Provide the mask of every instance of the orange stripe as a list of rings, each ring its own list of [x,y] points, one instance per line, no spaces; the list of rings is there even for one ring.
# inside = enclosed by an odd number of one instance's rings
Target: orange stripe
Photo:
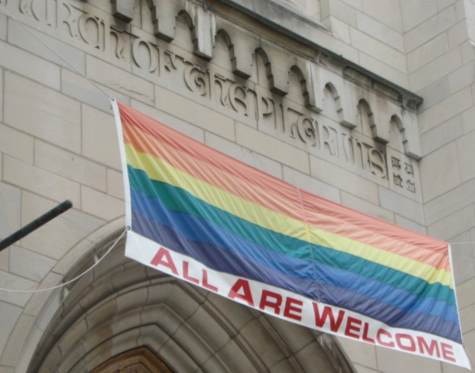
[[[175,167],[205,182],[264,207],[286,215],[298,220],[302,220],[297,189],[289,184],[244,164],[191,139],[139,113],[133,115],[140,116],[139,122],[126,113],[122,113],[121,105],[121,115],[124,126],[124,139],[139,151],[147,153],[164,160]],[[307,192],[302,191],[308,222],[312,226],[403,256],[425,263],[440,269],[450,270],[447,243],[406,230],[347,208]]]

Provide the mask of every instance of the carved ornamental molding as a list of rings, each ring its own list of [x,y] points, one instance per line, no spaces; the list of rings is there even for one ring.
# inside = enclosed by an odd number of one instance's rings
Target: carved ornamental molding
[[[311,50],[296,42],[286,44],[265,32],[255,33],[259,26],[253,19],[234,19],[235,14],[223,12],[223,4],[214,0],[201,1],[185,0],[116,0],[107,12],[95,6],[95,0],[80,2],[73,0],[9,0],[5,7],[22,22],[113,65],[178,94],[300,148],[311,154],[361,175],[417,201],[421,201],[417,160],[421,157],[416,110],[421,98],[379,78],[359,67],[316,46]],[[224,43],[229,67],[222,69],[216,59],[216,48]],[[188,30],[191,48],[183,47],[183,27]],[[120,82],[109,82],[109,88],[121,91]],[[392,158],[397,159],[403,166],[399,168],[393,166]],[[362,128],[364,122],[369,129],[365,132]],[[181,39],[177,42],[177,32]]]

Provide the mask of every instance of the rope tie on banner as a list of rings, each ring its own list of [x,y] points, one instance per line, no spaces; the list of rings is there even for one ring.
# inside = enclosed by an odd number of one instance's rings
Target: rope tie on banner
[[[36,290],[14,290],[10,289],[0,288],[0,291],[11,293],[38,293],[50,291],[66,286],[76,281],[85,275],[97,266],[116,246],[125,234],[125,233],[131,229],[128,226],[122,233],[115,241],[102,257],[96,261],[92,266],[82,273],[71,280],[61,284],[48,288]]]

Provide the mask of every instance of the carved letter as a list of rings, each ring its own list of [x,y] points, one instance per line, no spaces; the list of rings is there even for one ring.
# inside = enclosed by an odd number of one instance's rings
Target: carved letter
[[[87,14],[84,14],[79,17],[79,32],[82,38],[87,44],[92,46],[100,50],[104,50],[104,46],[105,28],[104,21],[95,16],[91,16]],[[90,27],[87,27],[87,24],[92,25],[93,32]]]
[[[132,53],[135,64],[139,67],[151,73],[157,72],[158,68],[158,49],[149,43],[145,41],[140,39],[136,39],[133,43],[132,48]],[[147,55],[144,62],[141,57],[140,59],[141,54],[141,50],[145,52]]]

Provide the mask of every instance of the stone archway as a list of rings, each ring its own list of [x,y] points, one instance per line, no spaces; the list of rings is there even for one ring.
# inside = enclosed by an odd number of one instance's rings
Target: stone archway
[[[146,347],[131,350],[114,357],[107,361],[90,373],[172,373],[170,369],[154,354]]]
[[[353,369],[336,341],[331,337],[261,313],[130,260],[124,256],[124,240],[122,240],[104,261],[71,287],[68,294],[47,327],[28,368],[28,373],[118,373],[140,372],[163,373],[232,373],[296,372],[354,373]],[[89,266],[93,261],[93,254],[83,259],[67,277],[72,278]],[[99,244],[102,248],[90,252],[105,251],[119,234],[114,234]],[[141,363],[132,369],[133,362]]]

